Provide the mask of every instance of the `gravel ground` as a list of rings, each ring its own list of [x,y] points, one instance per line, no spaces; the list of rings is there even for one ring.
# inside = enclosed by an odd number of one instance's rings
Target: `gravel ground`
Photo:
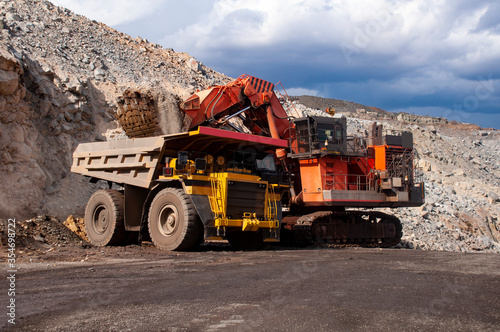
[[[495,254],[469,254],[397,249],[309,249],[297,250],[280,248],[249,252],[235,252],[226,245],[204,245],[200,251],[179,253],[159,251],[155,248],[134,246],[101,249],[64,247],[55,255],[38,254],[20,259],[16,279],[16,326],[3,321],[2,326],[17,331],[126,331],[131,330],[194,331],[385,331],[389,330],[496,331],[500,328],[500,265]],[[8,302],[6,291],[0,294],[2,304]]]

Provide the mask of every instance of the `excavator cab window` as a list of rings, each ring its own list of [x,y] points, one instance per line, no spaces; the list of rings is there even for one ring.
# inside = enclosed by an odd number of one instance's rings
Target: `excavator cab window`
[[[311,118],[301,118],[295,120],[294,123],[296,127],[297,139],[297,149],[296,153],[300,154],[309,153],[311,152],[314,139],[314,129],[311,125]]]
[[[343,139],[343,131],[341,126],[336,125],[329,123],[317,123],[318,140],[319,142],[325,144],[326,141],[329,144],[341,144]]]
[[[328,147],[328,143],[333,143],[334,133],[333,128],[331,128],[331,125],[319,123],[318,125],[317,132],[317,138],[318,144],[320,148]]]
[[[315,148],[330,152],[338,152],[345,153],[347,146],[347,140],[345,128],[345,120],[341,119],[327,118],[319,118],[318,116],[315,120],[316,139],[314,143]]]

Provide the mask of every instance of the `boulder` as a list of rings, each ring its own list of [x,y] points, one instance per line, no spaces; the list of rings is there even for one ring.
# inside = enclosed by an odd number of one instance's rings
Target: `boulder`
[[[190,58],[186,63],[187,67],[192,70],[196,72],[201,72],[202,70],[200,63],[194,58]]]
[[[418,168],[422,170],[423,171],[427,171],[425,172],[431,171],[431,162],[427,160],[419,160],[418,164]]]
[[[495,193],[493,192],[489,192],[488,195],[488,202],[491,204],[493,204],[500,201],[500,200],[499,196]]]
[[[84,219],[85,218],[76,218],[72,215],[70,215],[63,223],[64,225],[83,240],[88,241],[85,228]]]
[[[19,83],[19,75],[16,73],[12,71],[8,71],[0,69],[0,95],[12,95],[18,89]]]

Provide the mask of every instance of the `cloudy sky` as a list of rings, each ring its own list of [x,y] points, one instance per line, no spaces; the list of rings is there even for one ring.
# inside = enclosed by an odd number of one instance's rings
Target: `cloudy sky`
[[[141,0],[54,0],[53,3],[106,24],[133,37],[139,36],[176,51],[187,52],[206,65],[233,78],[243,74],[250,74],[276,83],[280,80],[291,95],[305,94],[352,101],[393,111],[445,117],[449,119],[500,129],[500,2],[495,0],[254,0]]]

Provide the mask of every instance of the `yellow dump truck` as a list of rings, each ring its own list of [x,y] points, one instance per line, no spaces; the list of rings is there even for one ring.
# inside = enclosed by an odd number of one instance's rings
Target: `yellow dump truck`
[[[228,240],[232,246],[238,249],[258,248],[266,242],[278,242],[280,238],[281,210],[281,195],[289,186],[289,176],[277,169],[273,151],[287,146],[287,141],[283,140],[205,127],[200,127],[194,131],[162,136],[80,144],[73,153],[72,172],[89,177],[91,182],[106,181],[110,189],[97,190],[89,199],[85,212],[85,226],[90,243],[99,246],[122,244],[132,237],[142,241],[150,239],[158,248],[166,250],[187,250],[206,240]]]

